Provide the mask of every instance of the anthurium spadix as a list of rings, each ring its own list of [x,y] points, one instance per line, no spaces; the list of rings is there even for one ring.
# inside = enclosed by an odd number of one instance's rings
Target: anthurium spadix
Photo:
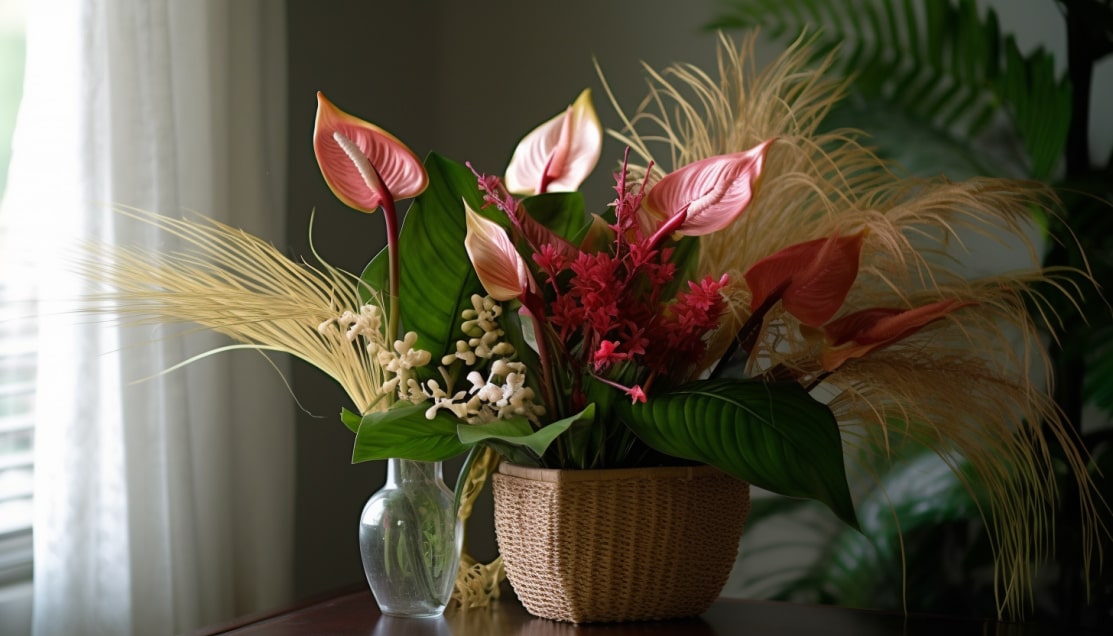
[[[483,287],[492,298],[501,301],[518,300],[531,286],[531,279],[525,263],[504,229],[496,223],[483,217],[471,209],[465,201],[466,227],[465,248]]]
[[[569,192],[577,190],[597,164],[602,148],[602,128],[592,102],[590,89],[585,89],[565,111],[542,124],[526,135],[518,144],[507,168],[504,181],[507,189],[513,194],[532,195],[547,192]]]
[[[354,209],[370,213],[382,206],[393,207],[394,201],[414,197],[423,192],[428,184],[428,176],[420,160],[407,146],[382,128],[344,112],[331,103],[322,93],[318,92],[318,105],[314,134],[314,151],[322,173],[329,187],[340,200]]]
[[[755,263],[745,272],[744,277],[751,292],[751,312],[780,299],[785,310],[806,325],[817,327],[830,320],[842,305],[858,274],[860,254],[865,235],[865,231],[854,234],[817,239],[789,246]]]
[[[688,164],[666,175],[651,188],[639,211],[639,221],[643,231],[662,236],[673,233],[691,236],[707,235],[727,227],[746,209],[752,199],[762,172],[767,152],[774,140],[770,139],[744,152],[714,156]]]

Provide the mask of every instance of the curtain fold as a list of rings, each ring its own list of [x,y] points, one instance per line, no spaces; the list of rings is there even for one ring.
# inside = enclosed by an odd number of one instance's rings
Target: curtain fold
[[[194,210],[282,244],[284,223],[285,89],[284,12],[266,0],[178,2],[171,0],[37,0],[29,4],[25,91],[14,140],[10,185],[3,212],[11,222],[20,260],[30,263],[40,301],[35,453],[34,574],[34,634],[173,634],[287,601],[292,587],[293,407],[279,372],[263,357],[244,352],[211,357],[164,376],[160,371],[223,342],[210,335],[158,327],[121,327],[102,317],[76,316],[71,301],[93,290],[68,272],[64,257],[84,240],[173,249],[176,241],[113,213],[112,205],[129,205],[173,216]],[[280,373],[288,363],[275,359]]]

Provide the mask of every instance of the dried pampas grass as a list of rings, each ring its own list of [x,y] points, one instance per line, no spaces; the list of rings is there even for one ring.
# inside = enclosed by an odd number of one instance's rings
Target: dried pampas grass
[[[229,337],[240,344],[211,351],[206,356],[237,347],[290,354],[319,368],[341,386],[360,414],[387,407],[381,387],[385,381],[383,369],[365,349],[349,341],[341,328],[317,329],[320,324],[335,319],[347,310],[359,314],[362,283],[354,276],[320,261],[317,267],[290,259],[270,244],[246,232],[205,217],[193,219],[173,218],[134,208],[120,206],[118,213],[151,226],[181,242],[181,250],[169,251],[89,244],[76,265],[83,277],[103,285],[106,291],[84,298],[88,311],[113,313],[132,324],[192,323]],[[362,287],[365,296],[375,292]]]
[[[859,276],[840,315],[872,307],[907,308],[946,299],[976,302],[904,340],[846,364],[828,375],[819,367],[815,351],[794,317],[776,309],[766,318],[766,338],[752,352],[747,367],[752,374],[787,372],[828,400],[843,429],[848,456],[869,467],[892,455],[897,440],[933,448],[968,483],[975,482],[989,494],[980,504],[995,550],[999,613],[1017,615],[1030,603],[1034,567],[1049,556],[1058,496],[1050,448],[1060,446],[1079,488],[1086,563],[1100,561],[1100,506],[1106,506],[1088,478],[1086,461],[1050,396],[1047,354],[1041,342],[1041,327],[1056,325],[1055,304],[1075,302],[1073,291],[1060,272],[1040,270],[1038,251],[1027,237],[1034,209],[1054,213],[1055,195],[1042,184],[988,178],[959,182],[902,178],[861,143],[862,134],[849,130],[820,132],[821,121],[845,93],[847,82],[828,79],[831,56],[815,65],[810,41],[802,38],[759,74],[752,66],[754,37],[737,44],[722,39],[716,79],[688,64],[650,71],[650,95],[615,135],[660,177],[668,170],[705,157],[744,150],[775,137],[755,199],[739,220],[726,230],[701,238],[700,275],[728,273],[739,284],[750,265],[792,243],[867,230]],[[1026,247],[1031,266],[1022,271],[970,279],[952,258],[965,239],[977,235]],[[734,285],[731,297],[732,319],[713,348],[721,353],[749,314],[749,295],[743,284]],[[1055,299],[1039,295],[1037,285],[1063,292]],[[969,467],[960,472],[957,457]]]

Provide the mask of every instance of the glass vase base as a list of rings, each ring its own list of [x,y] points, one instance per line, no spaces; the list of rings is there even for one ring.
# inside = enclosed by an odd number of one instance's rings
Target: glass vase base
[[[462,541],[462,527],[457,518],[453,494],[442,482],[440,464],[392,459],[388,461],[387,483],[368,500],[360,519],[359,540],[362,562],[367,580],[383,615],[412,618],[435,618],[443,614],[454,588]]]

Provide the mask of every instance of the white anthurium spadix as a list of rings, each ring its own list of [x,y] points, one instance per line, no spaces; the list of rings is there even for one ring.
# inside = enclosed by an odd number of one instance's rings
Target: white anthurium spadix
[[[639,211],[642,230],[663,235],[674,233],[691,236],[699,236],[719,231],[731,224],[746,208],[752,199],[762,172],[767,151],[774,140],[770,139],[746,151],[709,157],[686,165],[668,174],[653,186]]]
[[[506,170],[505,184],[509,192],[520,195],[532,195],[547,192],[567,192],[577,190],[594,168],[601,154],[603,139],[602,127],[592,102],[590,89],[585,89],[565,111],[544,123],[526,135],[519,143]]]
[[[530,275],[524,261],[516,249],[511,239],[500,225],[480,215],[470,208],[465,201],[466,227],[465,248],[483,287],[492,298],[501,301],[520,299],[532,286]]]
[[[338,108],[318,91],[318,105],[314,134],[314,151],[323,176],[333,193],[345,204],[357,210],[370,213],[382,206],[393,206],[394,201],[415,197],[428,186],[428,176],[419,158],[402,142],[382,128],[346,113]]]

